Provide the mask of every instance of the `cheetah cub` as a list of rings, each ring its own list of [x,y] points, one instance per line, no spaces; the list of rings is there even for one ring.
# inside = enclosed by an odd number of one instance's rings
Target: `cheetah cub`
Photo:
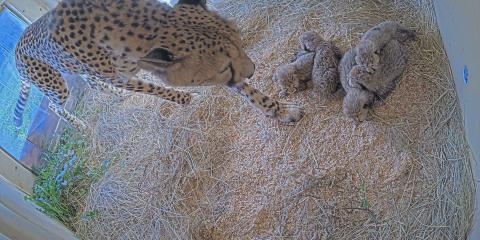
[[[308,86],[312,79],[312,69],[315,56],[315,52],[310,52],[301,51],[297,55],[296,59],[292,62],[288,64],[282,65],[277,69],[272,79],[279,85],[280,89],[279,96],[284,97],[297,92],[305,90],[310,86]]]
[[[280,66],[274,74],[274,79],[281,89],[280,96],[286,96],[295,92],[305,90],[313,85],[323,94],[332,94],[337,90],[339,85],[338,70],[338,66],[341,56],[340,50],[330,41],[326,41],[316,32],[310,31],[302,34],[299,39],[302,50],[297,55],[296,59],[290,63]]]
[[[416,34],[414,31],[410,30],[396,22],[390,21],[386,21],[377,25],[370,29],[364,34],[356,48],[355,47],[356,55],[355,60],[357,64],[364,67],[369,73],[373,73],[374,71],[378,69],[380,60],[380,55],[383,48],[392,40],[396,40],[404,44],[407,40],[416,38]]]
[[[304,49],[310,50],[315,52],[314,65],[313,63],[312,75],[313,85],[319,90],[322,95],[329,95],[335,93],[338,89],[340,85],[339,79],[338,68],[339,62],[342,56],[340,49],[335,46],[333,42],[324,40],[321,36],[314,32],[310,31],[305,33],[301,36],[301,40],[304,44]]]
[[[373,92],[382,99],[386,98],[395,87],[397,78],[402,74],[407,64],[407,53],[405,45],[407,41],[416,39],[416,35],[413,31],[407,30],[398,31],[398,33],[389,33],[393,27],[386,27],[396,23],[390,22],[386,22],[379,25],[386,31],[386,35],[394,36],[391,40],[386,43],[380,51],[378,56],[379,58],[374,72],[369,71],[364,65],[357,65],[353,67],[349,74],[349,85],[356,87],[363,87]],[[357,48],[356,64],[358,64],[358,46]],[[374,37],[375,41],[379,39]],[[396,29],[404,29],[399,27]]]
[[[349,74],[350,72],[356,64],[355,59],[356,54],[355,49],[351,49],[345,53],[339,64],[339,74],[341,84],[346,93],[343,103],[343,111],[346,116],[353,119],[356,123],[366,121],[368,110],[372,105],[374,100],[374,94],[366,89],[359,87],[354,87],[349,84]]]
[[[407,65],[407,52],[404,44],[396,40],[391,40],[384,48],[379,57],[379,69],[373,73],[367,72],[363,67],[356,65],[355,58],[355,50],[350,50],[341,61],[339,69],[341,82],[347,94],[344,100],[344,113],[358,122],[365,121],[368,111],[368,109],[381,103],[394,89],[398,81],[405,70]]]
[[[394,89],[399,79],[405,70],[407,65],[407,51],[405,45],[396,40],[392,40],[386,45],[381,54],[380,57],[379,69],[373,73],[367,72],[364,68],[357,65],[353,67],[348,76],[349,85],[358,88],[363,88],[375,94],[377,100],[381,101],[387,97]]]

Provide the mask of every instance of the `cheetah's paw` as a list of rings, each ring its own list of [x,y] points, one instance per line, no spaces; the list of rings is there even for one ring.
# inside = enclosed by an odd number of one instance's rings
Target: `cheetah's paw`
[[[303,108],[300,106],[296,104],[283,103],[279,103],[280,105],[278,110],[274,116],[276,119],[283,123],[288,123],[286,124],[297,122],[302,119],[305,113]]]
[[[120,93],[122,94],[117,94],[113,96],[113,101],[117,103],[121,103],[126,101],[126,100],[132,96],[133,96],[133,93],[125,92]]]
[[[91,128],[84,122],[80,120],[76,121],[74,121],[72,126],[76,129],[81,133],[85,135],[88,135],[89,132],[91,132]]]
[[[189,93],[184,93],[177,103],[184,106],[192,104],[196,102],[200,99],[201,94],[200,94],[196,92],[187,92]]]

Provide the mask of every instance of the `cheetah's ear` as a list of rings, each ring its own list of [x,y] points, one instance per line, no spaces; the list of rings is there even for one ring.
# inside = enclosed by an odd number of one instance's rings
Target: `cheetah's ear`
[[[207,9],[207,0],[179,0],[177,4],[183,4],[198,5],[202,6],[205,9]]]

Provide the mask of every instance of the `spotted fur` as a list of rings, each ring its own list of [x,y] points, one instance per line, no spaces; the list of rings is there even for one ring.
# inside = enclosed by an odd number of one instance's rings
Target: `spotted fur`
[[[15,113],[15,123],[21,126],[22,114],[31,84],[36,85],[49,99],[51,109],[78,128],[83,129],[87,126],[80,120],[63,109],[69,93],[67,84],[60,73],[71,73],[83,75],[91,87],[121,95],[127,90],[153,95],[181,104],[188,104],[192,98],[189,93],[163,87],[156,84],[137,79],[135,75],[142,69],[152,72],[170,86],[198,86],[225,85],[244,96],[255,107],[268,116],[272,116],[283,122],[296,122],[303,116],[303,110],[298,106],[275,101],[249,86],[243,79],[253,76],[255,66],[243,49],[239,32],[234,23],[223,18],[216,13],[207,9],[205,0],[181,0],[173,8],[156,0],[63,0],[57,6],[27,28],[16,48],[16,62],[22,81],[22,89]]]

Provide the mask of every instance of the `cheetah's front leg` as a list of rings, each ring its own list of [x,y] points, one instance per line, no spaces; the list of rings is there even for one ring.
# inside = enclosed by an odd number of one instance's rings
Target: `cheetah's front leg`
[[[119,88],[107,83],[102,81],[98,78],[94,76],[83,75],[82,77],[92,89],[100,90],[101,91],[106,93],[113,94],[117,99],[121,100],[125,100],[130,94],[124,89]]]
[[[245,98],[256,108],[266,115],[266,116],[275,118],[281,122],[286,123],[291,123],[299,121],[303,117],[304,113],[303,108],[295,104],[283,103],[277,101],[265,95],[245,82],[242,81],[229,84],[228,86],[235,91],[241,94]]]
[[[163,87],[153,83],[148,82],[138,79],[134,77],[129,80],[126,83],[119,81],[112,80],[110,81],[113,86],[130,91],[138,92],[151,95],[158,96],[166,100],[172,101],[182,105],[189,104],[192,98],[191,94],[187,92],[180,91],[173,89]]]

